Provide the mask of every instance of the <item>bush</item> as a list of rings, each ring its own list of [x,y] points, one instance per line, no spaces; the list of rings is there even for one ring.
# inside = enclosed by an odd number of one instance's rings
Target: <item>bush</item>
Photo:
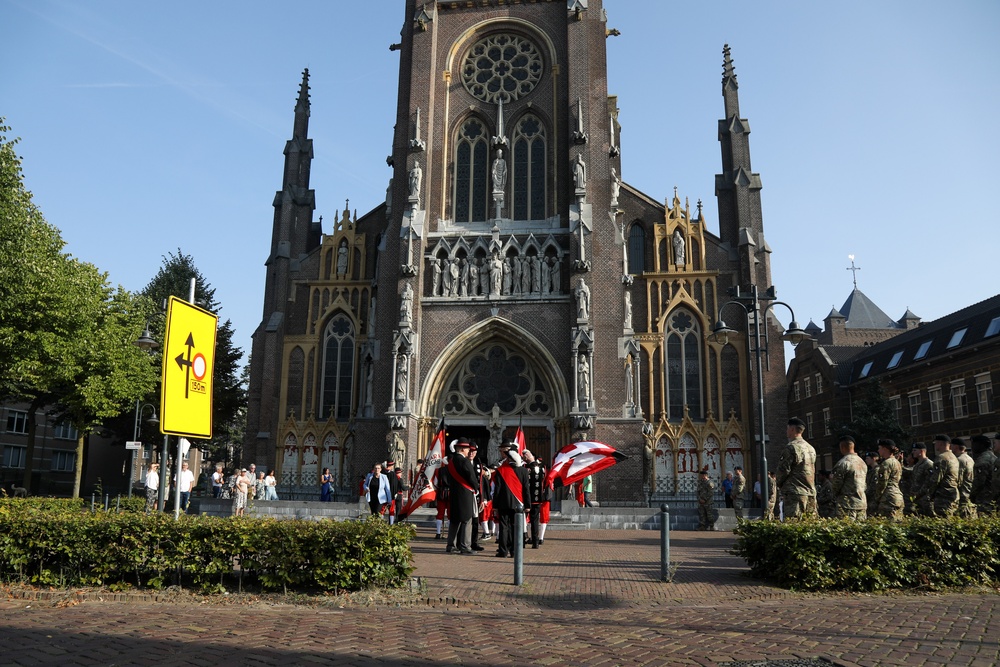
[[[781,523],[770,521],[741,522],[736,531],[737,541],[732,553],[745,559],[754,577],[766,579],[786,588],[813,591],[830,590],[871,591],[921,588],[932,589],[959,586],[1000,584],[1000,517],[993,516],[979,519],[947,519],[909,518],[900,522],[873,519],[863,522],[844,520],[809,520]]]
[[[183,516],[178,520],[164,513],[144,514],[132,511],[90,513],[81,503],[44,499],[0,501],[0,580],[58,586],[106,586],[117,589],[131,587],[160,589],[175,582],[213,593],[255,584],[261,588],[303,591],[350,591],[373,587],[397,587],[404,584],[412,571],[409,541],[414,535],[412,526],[390,526],[376,517],[364,522],[301,521],[268,519]]]

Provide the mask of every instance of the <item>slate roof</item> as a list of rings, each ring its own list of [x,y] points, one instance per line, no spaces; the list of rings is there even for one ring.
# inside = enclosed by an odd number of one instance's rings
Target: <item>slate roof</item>
[[[982,342],[993,320],[1000,317],[1000,294],[900,334],[888,340],[869,347],[856,356],[853,362],[849,381],[853,382],[878,375],[887,371],[903,368],[914,363],[914,358],[923,343],[930,342],[919,363],[923,363],[947,352],[951,354]],[[967,329],[960,342],[949,348],[955,333],[963,328]],[[889,370],[888,365],[896,353],[901,351],[902,355],[894,368]],[[1000,342],[1000,330],[990,335],[990,342]],[[863,378],[859,376],[868,362],[872,364]]]
[[[859,289],[855,288],[840,309],[840,313],[846,318],[845,328],[852,329],[898,329],[902,326],[892,319]]]

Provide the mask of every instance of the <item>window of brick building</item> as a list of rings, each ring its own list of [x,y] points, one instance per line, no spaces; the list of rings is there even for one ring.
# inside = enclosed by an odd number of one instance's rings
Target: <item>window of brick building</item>
[[[795,401],[800,401],[800,382],[796,380],[793,384],[793,397]]]
[[[953,334],[947,346],[947,349],[952,349],[959,346],[962,342],[967,331],[967,327],[963,327],[963,328],[956,330]]]
[[[814,375],[815,385],[815,391],[817,395],[821,394],[823,389],[822,390],[823,384],[822,376],[819,372]]]
[[[355,344],[353,323],[344,315],[339,313],[331,320],[324,333],[324,348],[322,399],[321,413],[323,420],[332,417],[339,420],[344,420],[350,417],[354,379],[355,357]]]
[[[909,408],[910,414],[910,422],[911,426],[919,426],[921,423],[920,409],[921,405],[921,398],[919,392],[915,392],[908,395]]]
[[[928,394],[932,423],[940,422],[944,420],[943,396],[941,386],[928,388]]]
[[[813,436],[813,425],[814,421],[813,418],[813,413],[809,412],[806,415],[806,438],[810,440]]]
[[[1000,316],[998,316],[993,318],[988,326],[987,330],[983,338],[988,338],[1000,333]]]
[[[968,406],[965,383],[964,380],[953,381],[951,384],[950,398],[951,396],[954,418],[957,419],[968,417]]]
[[[873,365],[873,361],[867,361],[862,368],[859,374],[859,379],[867,377]]]
[[[13,410],[9,410],[7,416],[7,432],[21,434],[27,434],[28,428],[28,413],[24,411]]]
[[[892,407],[897,423],[902,424],[903,422],[902,402],[900,396],[896,395],[889,398],[890,403]]]
[[[810,398],[812,394],[811,387],[811,379],[807,377],[803,379],[803,384],[804,394],[805,398]]]
[[[993,388],[990,374],[989,372],[975,376],[975,382],[977,397],[978,410],[979,414],[989,414],[994,411]]]
[[[5,445],[3,452],[3,467],[8,468],[23,469],[25,464],[25,457],[26,447],[9,445]]]
[[[513,140],[513,160],[511,177],[512,185],[513,218],[517,220],[544,220],[546,211],[546,136],[545,129],[540,119],[533,115],[527,115],[516,124]]]
[[[53,451],[51,461],[51,470],[55,472],[73,472],[75,469],[75,452],[65,451]]]
[[[666,343],[666,364],[665,364],[669,419],[679,420],[684,417],[684,406],[688,407],[689,415],[694,419],[700,419],[702,415],[702,369],[701,348],[702,340],[698,322],[688,310],[680,309],[669,316]]]
[[[454,185],[454,218],[458,222],[486,221],[488,214],[488,198],[490,174],[490,167],[487,130],[483,123],[477,119],[473,118],[464,122],[457,137],[456,148]]]
[[[824,435],[831,436],[831,412],[830,408],[823,408]]]
[[[74,441],[78,439],[78,430],[70,424],[60,423],[55,426],[54,433],[54,437],[57,439],[72,440]]]
[[[896,368],[899,364],[903,355],[903,350],[900,350],[894,353],[887,366],[888,369],[892,369]]]
[[[932,343],[932,339],[922,342],[914,356],[914,360],[919,360],[924,358],[927,354]]]
[[[628,243],[628,269],[630,275],[641,275],[644,271],[645,247],[645,235],[643,226],[638,222],[634,222],[629,230]]]

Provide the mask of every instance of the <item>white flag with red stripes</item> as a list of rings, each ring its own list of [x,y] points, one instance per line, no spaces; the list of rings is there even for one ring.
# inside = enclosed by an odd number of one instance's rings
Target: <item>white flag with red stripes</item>
[[[420,506],[437,499],[437,483],[439,471],[445,460],[445,422],[442,418],[431,446],[425,457],[411,488],[406,502],[400,514],[400,520],[404,519]]]
[[[584,441],[570,444],[563,447],[556,456],[546,478],[547,485],[551,488],[569,485],[586,477],[615,464],[628,457],[602,442]]]

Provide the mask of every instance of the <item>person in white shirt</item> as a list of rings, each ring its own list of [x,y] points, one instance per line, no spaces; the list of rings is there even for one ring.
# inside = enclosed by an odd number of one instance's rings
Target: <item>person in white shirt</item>
[[[189,464],[183,461],[180,476],[180,480],[179,484],[180,492],[180,511],[186,513],[190,500],[191,492],[195,483],[195,478],[193,471],[189,470]],[[178,484],[176,475],[173,483]]]
[[[225,480],[224,477],[222,464],[217,464],[216,469],[212,476],[212,490],[213,498],[220,498],[222,495],[222,491]]]
[[[159,467],[159,464],[154,463],[149,466],[145,479],[146,497],[146,513],[158,510]]]

